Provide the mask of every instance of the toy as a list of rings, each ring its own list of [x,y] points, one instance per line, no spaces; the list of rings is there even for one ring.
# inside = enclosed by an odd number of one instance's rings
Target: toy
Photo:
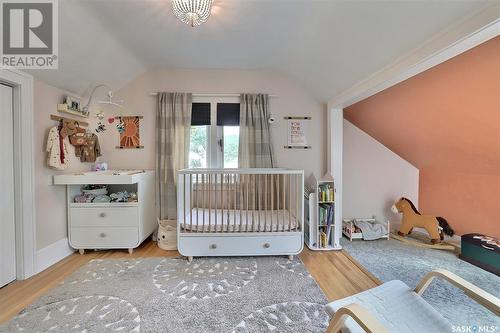
[[[157,243],[160,248],[164,250],[177,250],[176,220],[162,220],[158,219],[159,229],[158,227]]]
[[[108,170],[108,166],[106,162],[100,162],[102,163],[98,163],[94,164],[93,169],[93,171],[104,171]]]
[[[411,234],[413,228],[416,227],[424,228],[428,233],[431,239],[431,243],[434,244],[441,242],[444,238],[444,234],[452,237],[455,233],[444,218],[427,215],[421,215],[413,204],[409,199],[402,197],[391,207],[392,211],[396,213],[403,213],[402,223],[397,235],[404,237],[409,234]]]
[[[129,195],[127,191],[121,191],[114,193],[110,194],[111,202],[126,202],[128,201],[128,197]]]

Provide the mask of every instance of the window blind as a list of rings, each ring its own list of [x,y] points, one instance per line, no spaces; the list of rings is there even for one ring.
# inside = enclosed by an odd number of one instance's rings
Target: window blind
[[[192,107],[191,124],[193,126],[210,125],[211,124],[210,113],[210,103],[192,103]]]
[[[240,103],[217,103],[217,126],[239,126],[240,118]]]

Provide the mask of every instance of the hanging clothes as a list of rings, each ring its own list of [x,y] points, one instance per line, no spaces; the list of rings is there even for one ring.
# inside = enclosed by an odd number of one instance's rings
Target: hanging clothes
[[[61,131],[63,128],[63,124],[61,121],[58,127],[59,140],[60,154],[60,160],[61,164],[64,164],[65,158],[64,142],[64,138],[62,134],[61,135]]]
[[[101,152],[99,143],[97,135],[88,132],[85,136],[85,144],[75,147],[75,153],[77,157],[80,157],[80,162],[89,162],[93,163],[96,161],[97,157],[101,156]]]
[[[49,130],[49,134],[47,139],[46,150],[48,154],[47,162],[48,166],[57,170],[65,170],[68,166],[68,150],[65,142],[60,140],[60,136],[58,126],[54,126]]]

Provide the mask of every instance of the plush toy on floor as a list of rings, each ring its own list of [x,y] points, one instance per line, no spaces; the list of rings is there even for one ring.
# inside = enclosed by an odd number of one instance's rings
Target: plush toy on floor
[[[175,220],[164,220],[158,219],[159,229],[158,227],[157,243],[160,248],[164,250],[177,250],[177,236],[176,229],[177,225]]]
[[[399,235],[403,237],[411,233],[413,228],[416,227],[424,228],[428,233],[431,239],[431,243],[434,244],[441,242],[444,238],[444,234],[451,236],[455,235],[453,230],[444,218],[427,215],[421,215],[411,201],[406,198],[400,198],[391,208],[393,212],[403,214],[401,227],[398,232]]]

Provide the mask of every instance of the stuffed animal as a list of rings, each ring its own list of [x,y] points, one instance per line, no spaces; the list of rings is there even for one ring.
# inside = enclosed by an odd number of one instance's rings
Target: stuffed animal
[[[162,220],[158,219],[159,229],[158,227],[157,243],[160,248],[164,250],[177,250],[177,236],[176,229],[177,225],[175,220]]]
[[[394,213],[403,213],[402,223],[400,228],[398,234],[403,237],[411,233],[413,228],[416,227],[424,228],[429,234],[431,238],[431,243],[434,244],[438,243],[445,238],[444,237],[443,233],[451,237],[455,233],[444,218],[427,215],[421,215],[411,201],[406,198],[400,198],[391,208]]]
[[[93,167],[93,171],[104,171],[108,170],[108,164],[106,162],[102,162],[100,163],[96,163]]]

